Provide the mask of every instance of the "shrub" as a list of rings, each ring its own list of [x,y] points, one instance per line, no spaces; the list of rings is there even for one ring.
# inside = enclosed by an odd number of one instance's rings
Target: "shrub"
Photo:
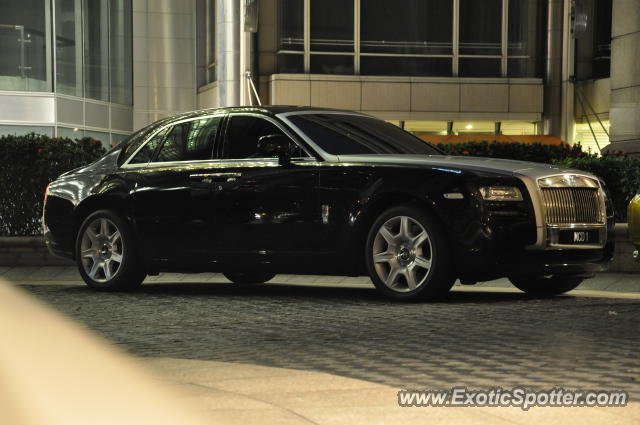
[[[41,234],[40,219],[45,188],[47,184],[66,171],[88,164],[106,152],[98,140],[86,138],[75,141],[67,138],[52,138],[34,133],[24,136],[0,136],[0,199],[0,236],[24,236]]]
[[[607,155],[597,158],[592,157],[578,158],[567,158],[557,162],[558,165],[590,172],[597,175],[603,179],[608,188],[614,207],[617,221],[625,222],[627,218],[627,207],[629,202],[634,195],[640,191],[640,157],[636,156],[632,157],[625,154],[617,154]]]
[[[464,155],[518,160],[548,163],[568,158],[594,157],[597,155],[584,152],[579,144],[571,146],[566,144],[558,145],[548,145],[540,143],[527,144],[523,143],[507,143],[482,141],[482,142],[453,143],[449,144],[443,143],[437,145],[446,152],[452,155]]]

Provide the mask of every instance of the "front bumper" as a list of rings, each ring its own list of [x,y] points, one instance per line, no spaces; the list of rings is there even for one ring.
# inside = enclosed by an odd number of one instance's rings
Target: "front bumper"
[[[559,274],[570,275],[578,275],[584,277],[590,277],[599,272],[605,271],[608,269],[612,259],[612,255],[606,255],[604,252],[600,255],[594,256],[593,258],[580,261],[569,259],[565,261],[558,259],[532,259],[527,261],[505,264],[504,269],[507,276],[517,276],[521,275],[534,276],[555,275]]]
[[[470,281],[483,281],[512,276],[522,275],[537,276],[559,274],[581,275],[587,277],[599,272],[607,270],[613,258],[615,243],[613,238],[608,238],[603,247],[581,248],[563,248],[536,250],[531,250],[524,240],[518,240],[515,232],[504,231],[500,232],[494,230],[490,237],[476,238],[474,245],[462,247],[456,254],[456,268],[459,272],[461,278]]]

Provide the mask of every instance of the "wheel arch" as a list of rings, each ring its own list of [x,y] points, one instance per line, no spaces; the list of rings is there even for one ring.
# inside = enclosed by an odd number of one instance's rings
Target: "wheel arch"
[[[126,203],[122,197],[106,194],[99,194],[88,197],[75,207],[73,214],[73,224],[74,234],[76,235],[82,224],[87,217],[94,212],[103,209],[111,211],[117,214],[126,221],[130,223],[131,219]],[[74,257],[75,255],[75,248],[74,250]]]
[[[412,194],[399,192],[390,192],[376,196],[359,209],[362,212],[356,215],[357,218],[355,222],[353,235],[350,242],[351,252],[354,252],[354,262],[358,272],[366,271],[364,249],[362,249],[366,242],[369,231],[376,219],[385,211],[391,208],[402,205],[410,205],[418,208],[428,214],[441,225],[446,228],[449,227],[449,221],[443,211],[439,208],[438,204],[428,197],[419,197]]]

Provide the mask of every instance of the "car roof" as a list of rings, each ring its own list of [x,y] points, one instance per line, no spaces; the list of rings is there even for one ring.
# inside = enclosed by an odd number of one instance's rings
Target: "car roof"
[[[285,105],[267,105],[263,106],[245,106],[235,107],[211,108],[196,110],[185,112],[160,119],[135,132],[132,136],[148,132],[155,128],[175,122],[187,119],[219,113],[230,113],[249,112],[262,114],[272,116],[285,113],[310,111],[319,112],[341,112],[353,114],[354,111],[317,107]],[[117,146],[125,146],[125,144],[120,144]],[[131,138],[127,141],[131,143]]]
[[[312,111],[325,112],[338,112],[353,113],[353,111],[317,107],[305,106],[279,105],[267,105],[265,106],[248,106],[236,107],[212,108],[197,110],[186,112],[166,118],[157,122],[163,122],[163,123],[202,116],[217,113],[249,112],[265,114],[266,115],[276,115],[284,113]]]

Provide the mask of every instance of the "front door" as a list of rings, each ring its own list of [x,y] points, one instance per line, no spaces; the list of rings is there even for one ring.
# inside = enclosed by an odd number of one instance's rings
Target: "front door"
[[[317,257],[310,255],[315,249],[322,226],[322,214],[318,199],[318,163],[295,142],[284,126],[271,117],[249,114],[235,114],[230,116],[221,153],[220,179],[214,186],[213,196],[218,226],[216,245],[216,250],[226,263],[227,268],[245,270],[248,265],[258,263],[268,268],[272,266],[279,271],[291,270],[291,265],[298,265],[302,271],[304,262]],[[258,141],[260,137],[275,134],[285,134],[291,139],[292,161],[290,165],[280,165],[277,158],[262,158],[258,153]]]

